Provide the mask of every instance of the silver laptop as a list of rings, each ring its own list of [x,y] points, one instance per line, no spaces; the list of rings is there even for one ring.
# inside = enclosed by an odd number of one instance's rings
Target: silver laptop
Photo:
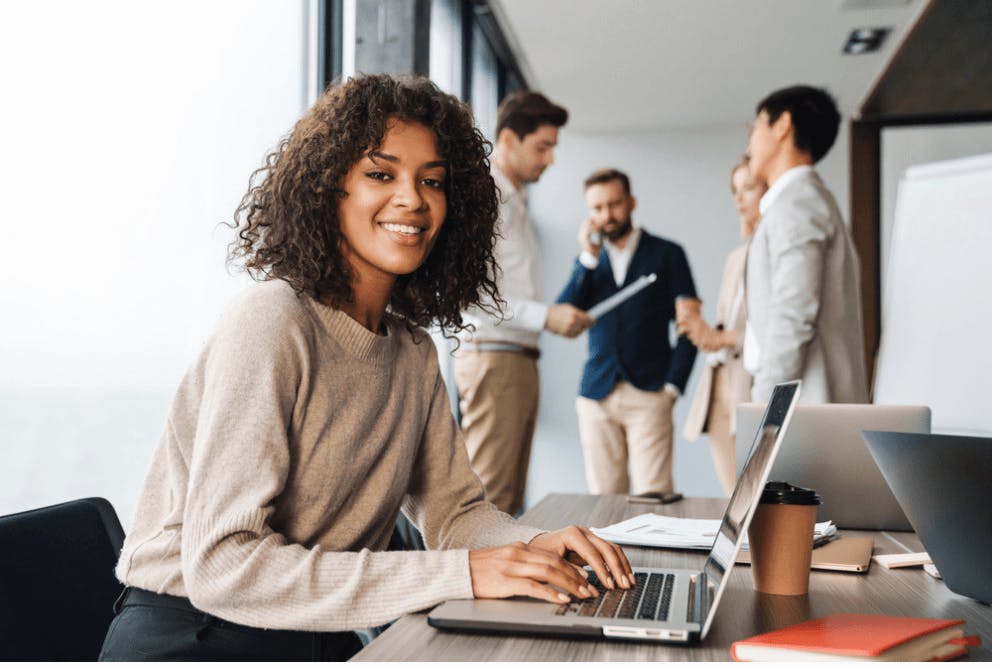
[[[797,408],[780,455],[775,462],[770,478],[817,490],[821,498],[817,521],[831,520],[840,528],[882,530],[912,530],[909,521],[876,465],[861,436],[861,430],[882,430],[917,433],[930,433],[931,413],[929,407],[858,404],[803,404]],[[750,451],[744,439],[750,437],[764,410],[764,404],[739,404],[737,408],[736,463],[746,460]]]
[[[633,568],[638,583],[629,590],[605,590],[591,572],[591,581],[601,594],[598,598],[573,601],[562,606],[522,597],[504,600],[453,600],[444,603],[431,612],[427,620],[433,627],[455,630],[525,633],[541,635],[604,637],[655,642],[686,643],[703,639],[707,634],[738,554],[737,545],[743,541],[798,399],[800,381],[776,385],[753,440],[752,454],[731,498],[710,552],[702,570],[680,570],[657,568]]]
[[[913,524],[920,539],[949,589],[991,605],[992,595],[992,438],[942,434],[923,434],[865,431],[863,437],[876,463]]]

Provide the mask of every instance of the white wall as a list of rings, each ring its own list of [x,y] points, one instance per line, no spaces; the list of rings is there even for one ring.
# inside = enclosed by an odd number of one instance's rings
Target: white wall
[[[571,125],[562,132],[555,163],[530,193],[533,215],[539,227],[544,266],[545,295],[550,301],[558,294],[569,275],[577,251],[576,230],[587,213],[582,198],[582,180],[596,168],[613,166],[629,174],[637,201],[634,220],[645,229],[680,243],[685,249],[706,314],[713,317],[725,255],[739,243],[738,218],[732,204],[728,183],[729,171],[747,147],[747,131],[743,125],[685,129],[667,132],[614,135],[587,135],[573,132]],[[540,411],[529,475],[526,503],[530,506],[550,492],[586,492],[574,403],[586,353],[585,335],[571,342],[546,333],[542,339]],[[686,392],[675,407],[675,485],[679,491],[692,496],[723,496],[715,475],[704,435],[696,444],[688,443],[679,435],[689,408],[689,396],[701,372],[702,359],[699,355]],[[846,133],[842,132],[836,145],[818,169],[844,210],[846,206]]]
[[[232,217],[252,171],[301,113],[306,95],[307,2],[278,0],[148,3],[120,0],[86,2],[0,3],[0,73],[5,95],[0,126],[4,261],[0,265],[0,446],[0,514],[91,495],[108,497],[126,526],[177,383],[231,296],[247,283],[226,273],[224,261],[232,231],[218,224]]]

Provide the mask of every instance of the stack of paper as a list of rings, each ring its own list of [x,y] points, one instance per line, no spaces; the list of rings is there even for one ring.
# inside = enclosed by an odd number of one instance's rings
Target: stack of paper
[[[719,519],[693,519],[664,516],[651,513],[647,513],[603,528],[591,528],[593,533],[605,540],[624,545],[707,550],[711,548],[721,523]],[[829,540],[836,532],[836,527],[831,521],[815,524],[814,544],[821,544]],[[744,542],[741,548],[749,548],[748,542]]]

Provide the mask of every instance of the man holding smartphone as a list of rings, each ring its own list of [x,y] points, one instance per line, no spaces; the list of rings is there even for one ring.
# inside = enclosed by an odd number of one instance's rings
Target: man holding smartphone
[[[584,182],[584,195],[590,215],[578,232],[581,251],[569,281],[557,300],[586,310],[642,277],[656,273],[656,280],[613,310],[600,317],[589,331],[588,355],[576,404],[588,486],[591,493],[630,493],[660,502],[674,493],[672,472],[673,406],[687,383],[697,351],[687,338],[679,339],[676,347],[670,346],[670,321],[700,308],[686,256],[680,245],[637,228],[631,217],[636,204],[627,175],[615,169],[603,169],[589,176]]]

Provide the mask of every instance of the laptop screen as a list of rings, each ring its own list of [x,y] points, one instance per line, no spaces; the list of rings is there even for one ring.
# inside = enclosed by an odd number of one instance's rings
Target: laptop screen
[[[719,601],[721,591],[736,561],[740,543],[745,539],[748,526],[762,493],[798,397],[800,381],[778,384],[773,391],[763,418],[755,436],[750,455],[738,480],[703,570],[709,606],[709,610],[702,628],[702,638],[706,634]]]

